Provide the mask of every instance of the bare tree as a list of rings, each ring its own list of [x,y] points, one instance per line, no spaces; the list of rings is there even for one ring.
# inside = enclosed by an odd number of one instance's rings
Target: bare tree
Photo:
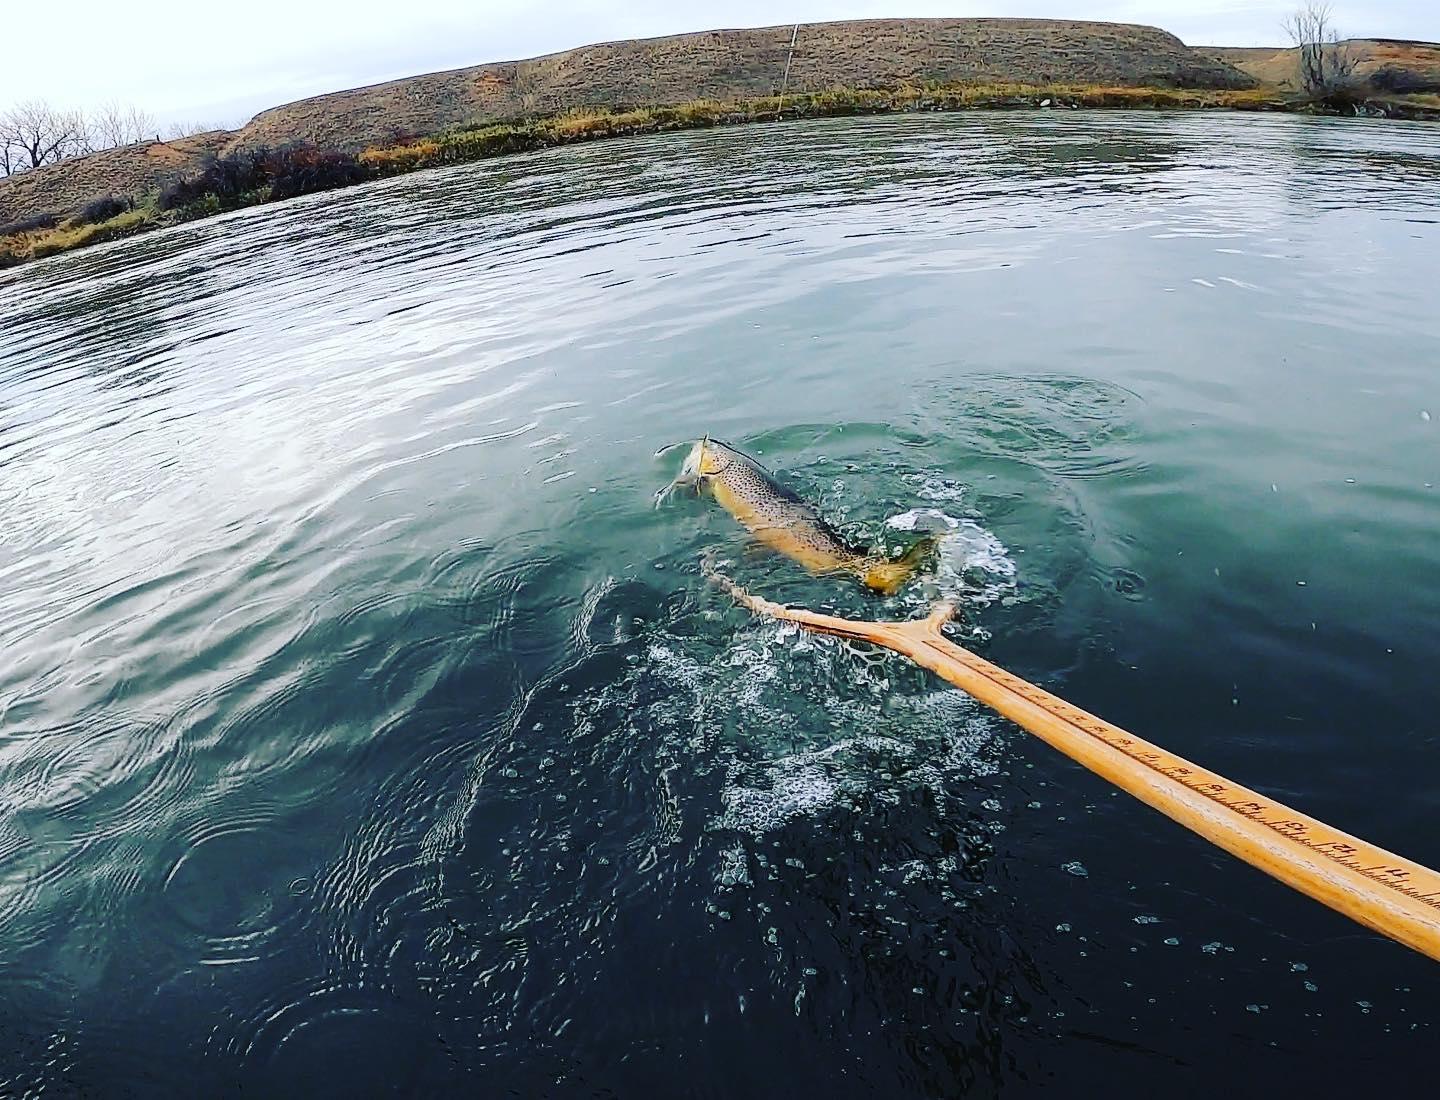
[[[1323,0],[1307,0],[1306,5],[1295,12],[1284,23],[1285,31],[1298,49],[1300,78],[1306,92],[1318,98],[1335,98],[1353,90],[1355,70],[1359,60],[1349,43],[1341,39],[1335,27],[1331,5]]]
[[[134,106],[110,102],[88,116],[83,112],[58,109],[41,100],[31,100],[0,112],[0,177],[54,163],[74,156],[133,144],[159,135],[154,117]]]
[[[176,140],[214,131],[231,130],[240,129],[240,124],[233,125],[201,121],[175,122],[166,127],[164,133],[166,140]]]
[[[85,150],[89,144],[84,117],[81,113],[58,110],[43,101],[33,100],[19,104],[0,114],[0,143],[5,149],[4,165],[8,174],[54,163]]]
[[[88,121],[87,134],[90,151],[121,147],[152,138],[159,133],[154,117],[132,105],[123,105],[112,101],[91,114]]]

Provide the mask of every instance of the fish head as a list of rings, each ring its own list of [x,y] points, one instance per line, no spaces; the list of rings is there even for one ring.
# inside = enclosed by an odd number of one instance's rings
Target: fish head
[[[699,493],[703,491],[709,479],[723,472],[731,462],[729,450],[725,445],[713,440],[707,435],[694,443],[687,455],[678,475],[655,496],[657,506],[677,489],[689,489]]]
[[[707,435],[697,442],[687,456],[681,476],[690,478],[693,482],[700,483],[706,479],[723,473],[733,460],[733,451],[726,444],[712,439]]]

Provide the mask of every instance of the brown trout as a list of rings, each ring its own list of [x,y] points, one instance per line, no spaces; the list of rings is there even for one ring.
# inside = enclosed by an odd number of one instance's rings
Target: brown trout
[[[692,447],[678,477],[657,496],[657,502],[676,487],[694,488],[698,492],[709,491],[719,503],[764,544],[796,560],[814,574],[845,573],[856,575],[867,587],[886,595],[896,592],[933,556],[937,543],[932,537],[920,540],[899,559],[889,560],[880,549],[868,550],[855,546],[823,519],[817,510],[793,491],[779,484],[762,465],[733,447],[707,436]]]

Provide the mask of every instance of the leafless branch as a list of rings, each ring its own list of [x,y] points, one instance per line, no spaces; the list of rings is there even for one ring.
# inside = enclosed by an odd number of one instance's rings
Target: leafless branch
[[[1355,70],[1359,59],[1349,42],[1342,40],[1334,24],[1332,8],[1326,0],[1310,0],[1284,21],[1284,29],[1297,48],[1301,82],[1307,93],[1320,98],[1332,98],[1353,91]]]
[[[0,145],[4,145],[7,174],[50,164],[85,151],[88,141],[84,117],[81,113],[58,110],[43,101],[33,100],[19,104],[0,114]]]
[[[233,130],[239,127],[226,124],[202,121],[174,122],[164,129],[165,140],[176,140],[200,134],[221,130]]]
[[[94,150],[122,147],[155,137],[158,131],[154,118],[147,113],[132,105],[123,105],[112,101],[90,114],[89,137]]]
[[[18,104],[0,113],[0,174],[7,175],[44,166],[75,156],[134,143],[155,135],[158,131],[153,118],[136,107],[110,102],[88,117],[83,112],[58,109],[41,100],[32,100]]]

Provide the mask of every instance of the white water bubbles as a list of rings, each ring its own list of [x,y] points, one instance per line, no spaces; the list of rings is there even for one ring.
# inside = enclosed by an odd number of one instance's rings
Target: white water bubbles
[[[835,804],[842,794],[855,792],[858,777],[845,775],[842,769],[831,766],[832,762],[847,745],[842,743],[824,749],[781,757],[762,765],[754,786],[749,785],[743,768],[735,768],[735,779],[723,792],[724,810],[714,823],[716,827],[757,836],[765,834],[794,819],[814,815]]]
[[[954,517],[936,508],[911,509],[886,520],[888,528],[938,536],[939,562],[936,579],[944,594],[962,598],[971,603],[989,604],[1013,592],[1016,586],[1016,564],[1004,543],[994,534],[972,519]]]
[[[809,743],[787,751],[743,755],[732,762],[721,795],[722,807],[709,826],[757,842],[806,819],[820,825],[840,819],[863,832],[901,806],[926,806],[925,817],[944,818],[946,807],[970,806],[998,819],[1003,809],[974,785],[998,773],[1003,751],[1002,724],[962,691],[929,687],[918,695],[896,690],[882,696],[861,693],[831,697],[827,703],[828,721],[810,734]],[[825,642],[815,660],[848,664],[855,659],[842,644]],[[886,654],[886,663],[902,660]]]
[[[927,535],[937,539],[937,554],[934,572],[912,588],[907,595],[907,605],[922,609],[940,600],[952,601],[962,608],[979,608],[1014,598],[1017,588],[1017,565],[1009,550],[999,537],[974,519],[950,514],[940,508],[931,506],[911,509],[887,518],[886,529]],[[927,478],[921,485],[920,495],[936,499],[959,500],[965,491],[961,487]],[[982,628],[971,626],[971,636],[982,639],[988,635]]]

